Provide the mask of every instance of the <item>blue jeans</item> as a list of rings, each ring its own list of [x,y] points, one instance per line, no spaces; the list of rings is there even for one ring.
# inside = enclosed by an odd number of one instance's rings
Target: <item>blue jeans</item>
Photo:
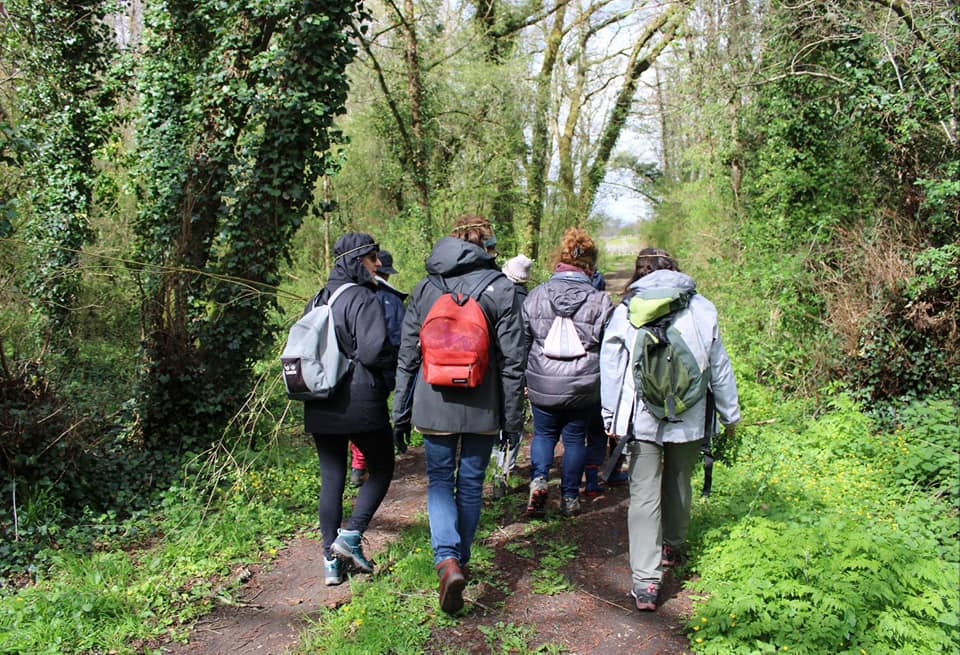
[[[564,446],[561,474],[561,489],[563,497],[578,497],[580,482],[583,475],[587,451],[586,444],[586,427],[593,409],[559,410],[541,408],[533,405],[534,432],[531,447],[531,479],[542,477],[547,479],[553,461],[555,446],[561,438]]]
[[[483,498],[483,484],[496,435],[460,434],[455,435],[424,435],[425,458],[428,481],[428,513],[435,564],[451,557],[456,558],[462,567],[469,561],[472,542],[479,522]]]

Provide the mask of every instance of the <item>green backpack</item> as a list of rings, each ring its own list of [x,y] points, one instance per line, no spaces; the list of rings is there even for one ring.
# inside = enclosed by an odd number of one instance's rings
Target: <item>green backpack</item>
[[[677,417],[705,396],[710,378],[709,366],[702,370],[696,357],[674,324],[677,317],[688,305],[694,291],[677,288],[657,288],[640,291],[624,300],[628,310],[628,320],[637,330],[632,365],[636,391],[648,411],[659,419],[674,422],[681,420]]]

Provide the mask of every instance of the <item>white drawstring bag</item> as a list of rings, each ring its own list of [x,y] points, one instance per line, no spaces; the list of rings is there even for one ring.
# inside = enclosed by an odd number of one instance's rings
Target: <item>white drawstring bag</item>
[[[570,317],[556,316],[546,336],[543,349],[544,354],[547,358],[566,360],[578,358],[587,355],[573,321]]]

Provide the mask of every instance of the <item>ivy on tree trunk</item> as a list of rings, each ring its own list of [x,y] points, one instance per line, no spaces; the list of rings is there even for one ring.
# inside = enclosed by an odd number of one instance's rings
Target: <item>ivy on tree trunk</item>
[[[142,196],[136,230],[141,259],[150,264],[142,271],[145,363],[138,400],[144,439],[155,448],[209,444],[239,409],[249,389],[252,363],[265,355],[274,339],[267,312],[275,306],[278,269],[311,199],[315,181],[326,171],[334,117],[343,112],[348,88],[344,69],[356,52],[346,33],[352,21],[365,18],[359,3],[352,0],[311,0],[262,3],[200,1],[174,2],[152,8],[148,18],[140,81],[143,109],[140,127]]]

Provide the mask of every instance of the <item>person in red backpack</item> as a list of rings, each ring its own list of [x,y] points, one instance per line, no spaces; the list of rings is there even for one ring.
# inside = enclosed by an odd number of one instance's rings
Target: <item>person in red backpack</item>
[[[513,440],[522,429],[523,377],[526,356],[518,301],[513,283],[497,269],[494,256],[487,251],[496,242],[490,222],[481,216],[465,215],[457,219],[451,236],[438,240],[426,261],[427,276],[414,287],[409,300],[400,347],[393,412],[394,434],[398,448],[404,448],[413,424],[423,435],[428,485],[428,512],[434,560],[439,578],[440,609],[452,614],[463,607],[464,567],[470,559],[472,542],[480,517],[484,476],[498,434]],[[442,334],[467,346],[446,348],[430,327],[442,319],[448,323]],[[485,330],[486,351],[469,358],[476,330]],[[478,326],[474,303],[481,309]],[[458,304],[465,320],[458,323]]]

